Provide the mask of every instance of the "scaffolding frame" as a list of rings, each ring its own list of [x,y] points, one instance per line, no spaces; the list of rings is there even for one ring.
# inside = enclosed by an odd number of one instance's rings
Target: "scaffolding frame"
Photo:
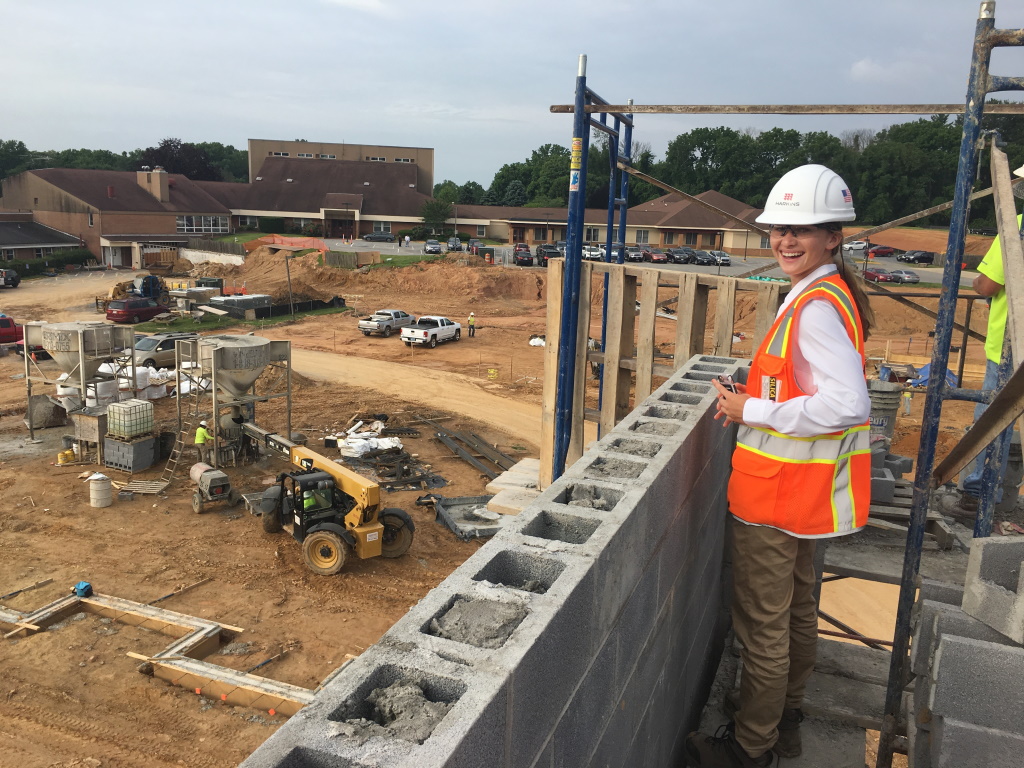
[[[605,261],[610,261],[612,225],[618,207],[619,264],[623,255],[626,227],[628,184],[626,175],[640,175],[629,164],[634,114],[964,114],[964,123],[951,217],[932,355],[932,370],[946,370],[952,340],[970,202],[988,191],[971,194],[982,148],[982,121],[987,93],[1024,90],[1024,78],[990,75],[989,64],[992,48],[1024,46],[1024,30],[995,29],[995,0],[982,0],[977,21],[965,105],[938,104],[864,105],[655,105],[611,105],[587,86],[585,54],[579,57],[574,104],[551,106],[552,113],[574,113],[570,174],[568,231],[559,333],[551,475],[555,480],[564,472],[572,428],[574,371],[579,337],[582,241],[590,128],[606,131],[615,141],[608,144],[613,167],[610,182]],[[986,538],[991,532],[997,468],[994,462],[999,443],[1011,433],[1013,422],[1024,410],[1024,368],[1011,378],[1011,364],[1004,350],[997,391],[979,391],[947,386],[944,376],[929,377],[901,580],[890,670],[876,768],[891,768],[903,690],[907,681],[911,610],[914,600],[931,491],[937,486],[934,462],[943,402],[948,399],[990,403],[987,422],[963,438],[960,458],[966,463],[991,440],[985,458],[981,502],[973,536]],[[1024,104],[990,105],[989,114],[1023,114]],[[624,173],[619,197],[614,195],[616,168]],[[608,319],[606,302],[602,317],[602,356]],[[877,232],[904,222],[906,218],[871,230]],[[1001,234],[1009,234],[1004,215],[1000,216]],[[998,211],[1001,196],[993,178]],[[614,118],[613,128],[606,125],[609,114]]]

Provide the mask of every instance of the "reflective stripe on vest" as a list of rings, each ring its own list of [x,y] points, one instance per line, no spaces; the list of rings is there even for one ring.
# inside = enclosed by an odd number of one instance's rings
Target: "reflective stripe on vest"
[[[870,497],[870,460],[869,427],[867,423],[836,432],[812,437],[794,437],[772,430],[740,425],[729,490],[730,508],[734,515],[748,522],[769,525],[801,535],[819,535],[852,531],[866,524]],[[798,326],[800,310],[811,300],[825,300],[835,306],[858,353],[864,357],[862,328],[856,306],[844,283],[834,273],[811,284],[794,299],[782,316],[777,319],[755,356],[751,371],[750,390],[755,395],[781,402],[805,394],[796,382],[792,361],[792,337]]]

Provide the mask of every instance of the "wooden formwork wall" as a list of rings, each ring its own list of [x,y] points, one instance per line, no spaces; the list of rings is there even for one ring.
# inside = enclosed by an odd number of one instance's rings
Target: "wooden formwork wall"
[[[668,377],[695,354],[732,355],[737,292],[753,292],[757,294],[754,340],[755,350],[772,325],[781,302],[781,284],[683,271],[585,261],[581,265],[581,282],[570,443],[567,466],[583,455],[585,422],[597,422],[602,433],[611,430],[633,407],[652,393],[655,376]],[[551,483],[554,446],[555,400],[563,300],[564,260],[551,260],[548,267],[545,372],[542,409],[541,488]],[[659,308],[659,289],[673,291],[676,310],[674,355],[655,359],[655,322]],[[599,318],[602,306],[591,306],[592,282],[602,280],[608,275],[606,348],[604,353],[587,350],[591,321]],[[603,395],[600,410],[587,408],[585,401],[588,363],[603,363]],[[710,302],[715,301],[715,318],[710,348],[704,348]]]

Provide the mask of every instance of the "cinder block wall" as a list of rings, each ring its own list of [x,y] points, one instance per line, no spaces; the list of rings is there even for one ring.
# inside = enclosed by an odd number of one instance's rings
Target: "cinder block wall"
[[[715,396],[709,380],[720,373],[746,375],[741,360],[696,355],[503,530],[420,602],[241,765],[245,768],[500,767],[504,768],[604,766],[674,766],[681,762],[681,742],[698,721],[722,647],[725,625],[722,567],[726,522],[726,488],[735,433],[713,419]],[[370,692],[400,679],[417,681],[429,700],[452,705],[422,743],[404,740],[386,731],[368,738],[345,721],[371,715]],[[498,648],[486,648],[437,636],[434,622],[455,605],[468,603],[487,622],[498,616],[515,628]]]

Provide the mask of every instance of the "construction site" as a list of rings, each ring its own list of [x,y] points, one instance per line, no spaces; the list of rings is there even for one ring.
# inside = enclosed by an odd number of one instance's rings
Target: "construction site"
[[[179,260],[170,276],[149,285],[162,306],[215,280],[285,304],[299,298],[347,310],[262,325],[257,320],[169,338],[173,365],[144,365],[134,327],[96,320],[99,306],[125,292],[125,273],[99,269],[24,281],[0,306],[25,329],[22,345],[0,346],[0,485],[8,502],[0,518],[0,766],[190,766],[268,768],[682,766],[686,733],[724,724],[741,669],[731,625],[726,493],[737,430],[717,422],[714,379],[728,375],[742,382],[788,291],[771,258],[753,259],[745,275],[582,260],[582,200],[572,192],[567,255],[542,269],[509,268],[463,252],[406,267],[337,268],[282,243],[253,250],[241,266]],[[995,2],[982,2],[967,105],[863,105],[863,110],[963,114],[964,136],[949,230],[846,226],[843,239],[946,252],[918,286],[869,290],[877,321],[865,348],[871,411],[871,508],[867,528],[817,547],[818,655],[804,704],[803,755],[774,762],[782,767],[1024,766],[1024,734],[1016,716],[1024,674],[1024,509],[1019,499],[1024,463],[1013,425],[1024,411],[1024,376],[1005,360],[998,390],[983,390],[988,304],[972,293],[965,258],[984,256],[994,238],[966,233],[968,204],[979,162],[990,162],[1007,280],[1009,345],[1018,361],[1024,352],[1024,269],[1010,169],[996,138],[979,130],[986,93],[1020,88],[1018,80],[988,74],[991,48],[1024,43],[1024,31],[995,29]],[[611,104],[590,89],[583,57],[573,104],[551,107],[571,116],[584,158],[592,128],[614,137],[608,245],[625,246],[626,200],[632,121],[696,108]],[[383,307],[476,322],[474,335],[429,348],[360,332],[357,318]],[[972,459],[1013,434],[1008,470],[1000,477],[991,450],[974,527],[951,514]],[[210,432],[210,446],[196,451],[198,428]],[[975,425],[975,403],[991,405]]]

